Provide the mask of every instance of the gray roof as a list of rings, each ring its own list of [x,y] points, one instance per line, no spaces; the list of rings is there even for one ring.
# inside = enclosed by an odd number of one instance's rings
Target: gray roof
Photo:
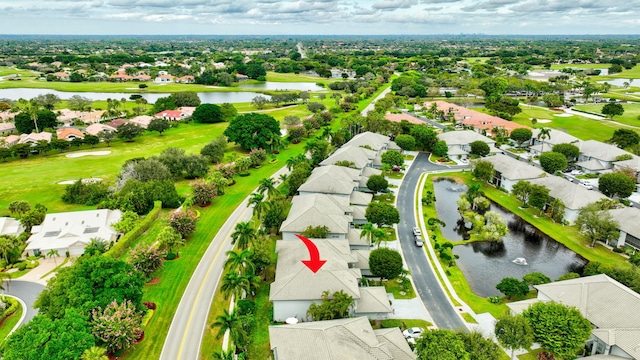
[[[373,149],[377,151],[388,146],[391,139],[387,136],[367,131],[356,135],[346,143],[345,142],[344,146],[369,146]]]
[[[269,301],[308,300],[320,300],[323,291],[327,290],[331,293],[342,290],[355,299],[360,299],[359,283],[358,279],[362,276],[359,269],[349,267],[349,263],[356,263],[356,257],[351,254],[348,240],[330,239],[311,239],[318,249],[322,259],[327,261],[315,274],[300,260],[310,259],[308,250],[302,241],[286,240],[277,241],[276,248],[278,255],[275,281],[271,283]]]
[[[464,150],[457,145],[453,145],[449,147],[448,150],[447,154],[450,156],[455,155],[467,155],[468,153],[468,152]]]
[[[635,237],[640,239],[640,209],[633,207],[626,207],[624,208],[608,210],[612,217],[618,221],[620,230]]]
[[[356,168],[361,169],[372,163],[376,155],[375,151],[366,149],[358,146],[348,146],[345,144],[324,160],[319,164],[322,166],[330,165],[334,164],[339,161],[350,161],[354,163]]]
[[[368,240],[366,236],[360,237],[362,230],[360,229],[350,228],[346,236],[350,246],[366,246],[370,245]]]
[[[532,130],[532,138],[538,141],[542,141],[548,144],[554,145],[564,143],[574,143],[578,146],[581,141],[582,140],[565,132],[558,130],[549,128],[550,132],[549,137],[543,140],[538,138],[539,133],[541,129],[537,128]],[[551,151],[550,147],[547,151]]]
[[[292,205],[287,218],[281,226],[280,231],[295,232],[300,233],[310,226],[327,226],[331,233],[341,233],[346,234],[349,229],[349,225],[353,220],[352,215],[346,215],[352,212],[348,198],[332,195],[315,193],[295,196],[292,200]]]
[[[630,153],[626,151],[621,149],[614,145],[608,144],[594,140],[588,140],[582,142],[579,147],[582,155],[594,158],[601,160],[610,162],[615,161],[616,157]]]
[[[575,163],[575,165],[588,170],[593,171],[597,171],[604,170],[606,169],[601,162],[595,159],[589,159],[591,160],[583,161]]]
[[[550,196],[554,198],[562,200],[566,208],[577,210],[585,206],[607,197],[600,193],[600,192],[589,190],[583,186],[569,181],[563,178],[556,176],[546,176],[544,177],[528,180],[530,183],[544,186],[550,190]]]
[[[370,167],[366,167],[362,169],[361,174],[362,177],[369,177],[373,175],[381,175],[382,173],[383,172],[379,169],[377,169]]]
[[[576,307],[596,328],[591,333],[611,345],[616,345],[636,359],[640,358],[640,295],[627,287],[605,275],[596,275],[535,286],[539,294],[551,300],[570,306]]]
[[[354,255],[356,259],[356,267],[357,267],[362,270],[366,270],[370,269],[369,264],[369,259],[371,251],[372,250],[352,250],[352,255]],[[365,243],[368,244],[368,241]],[[366,240],[366,236],[365,239]]]
[[[356,305],[355,314],[379,313],[388,313],[393,312],[384,286],[377,286],[375,287],[360,287],[360,299],[355,301]]]
[[[615,162],[615,166],[616,168],[621,167],[628,167],[637,171],[640,170],[640,157],[636,156],[637,155],[632,155],[632,159]]]
[[[406,341],[401,334],[391,334],[389,330],[378,333],[374,331],[366,317],[301,323],[293,325],[270,326],[269,331],[271,347],[278,360],[354,360],[412,360],[416,358],[412,353]],[[396,327],[396,333],[401,332]]]
[[[366,220],[366,219],[365,215],[367,206],[352,205],[353,212],[352,213],[352,217],[354,221],[360,220],[361,221]]]
[[[466,145],[471,143],[475,141],[482,141],[492,146],[495,144],[495,141],[472,130],[462,130],[458,131],[451,131],[443,133],[438,134],[438,139],[445,141],[448,146],[459,145]]]
[[[315,168],[306,182],[299,187],[299,192],[306,192],[347,195],[351,194],[356,186],[358,185],[354,180],[359,178],[359,171],[356,169],[352,169],[340,166],[329,165]]]
[[[350,203],[353,205],[362,205],[366,206],[372,201],[373,195],[369,193],[366,193],[358,191],[353,191],[350,196]]]
[[[495,170],[501,173],[503,177],[512,180],[525,180],[534,179],[546,174],[543,170],[527,163],[503,154],[497,154],[494,156],[486,157],[479,160],[489,162],[493,164]]]

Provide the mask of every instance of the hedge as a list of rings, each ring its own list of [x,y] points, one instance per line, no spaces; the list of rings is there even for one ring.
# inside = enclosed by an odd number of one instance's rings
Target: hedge
[[[6,297],[2,296],[2,301],[9,304],[9,305],[3,312],[1,316],[0,314],[0,321],[4,319],[14,313],[18,309],[20,305],[18,301],[15,299],[11,297]]]
[[[108,250],[105,255],[116,259],[120,258],[142,234],[147,231],[159,215],[162,208],[162,201],[155,201],[153,209],[147,214],[145,218],[136,225],[132,230],[121,237],[119,241]]]

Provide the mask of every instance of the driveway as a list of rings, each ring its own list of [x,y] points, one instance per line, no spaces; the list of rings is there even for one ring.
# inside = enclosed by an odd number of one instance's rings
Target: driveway
[[[416,225],[415,202],[416,190],[421,174],[428,171],[446,170],[451,168],[428,162],[428,154],[420,153],[414,160],[412,165],[407,172],[399,189],[396,205],[400,213],[401,222],[397,226],[398,235],[405,260],[411,273],[417,293],[433,319],[434,324],[439,328],[452,329],[467,329],[466,325],[449,300],[433,269],[428,260],[424,248],[415,246],[411,229]]]
[[[442,124],[436,121],[434,121],[422,116],[419,116],[411,112],[404,110],[401,111],[406,114],[417,118],[423,121],[428,124],[433,126],[441,130],[445,130],[445,125]]]

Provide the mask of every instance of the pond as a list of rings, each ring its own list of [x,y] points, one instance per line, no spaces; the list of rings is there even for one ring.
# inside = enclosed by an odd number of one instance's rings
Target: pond
[[[240,84],[239,87],[241,88],[256,89],[265,90],[298,91],[320,91],[325,90],[325,88],[317,85],[316,83],[308,82],[273,82],[267,81],[262,83],[256,84]]]
[[[531,272],[542,272],[553,280],[568,272],[581,272],[587,261],[561,244],[542,233],[526,222],[492,202],[490,210],[498,213],[507,222],[511,233],[504,237],[502,242],[478,242],[455,246],[452,252],[460,257],[455,263],[461,270],[474,293],[482,297],[502,295],[495,287],[504,277],[512,277],[520,279],[525,275]],[[458,212],[456,202],[466,190],[466,186],[447,180],[434,182],[438,218],[445,222],[446,226],[441,227],[443,236],[452,241],[462,240],[465,233],[464,225]],[[512,261],[520,257],[525,258],[528,265],[517,265]]]
[[[605,81],[598,81],[598,83],[602,84],[607,83],[614,86],[618,86],[623,87],[626,81],[631,86],[639,86],[640,81],[637,80],[639,79],[620,78],[616,78],[614,79],[609,79]]]
[[[0,98],[6,98],[11,100],[26,99],[30,99],[43,94],[52,94],[56,95],[62,99],[67,99],[72,96],[77,95],[88,98],[94,101],[99,100],[106,100],[107,98],[118,99],[124,98],[129,99],[132,93],[89,92],[66,92],[49,89],[35,88],[9,88],[7,89],[0,89]],[[198,92],[197,94],[203,103],[211,103],[220,104],[225,102],[230,103],[251,102],[257,96],[264,96],[269,100],[270,96],[254,92]],[[138,93],[150,103],[155,103],[158,98],[163,97],[167,97],[171,93]]]

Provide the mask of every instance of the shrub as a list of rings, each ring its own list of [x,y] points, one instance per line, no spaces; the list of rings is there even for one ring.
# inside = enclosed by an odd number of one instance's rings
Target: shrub
[[[502,301],[501,297],[497,296],[490,296],[486,299],[491,303],[494,304],[498,304],[502,303]]]
[[[267,154],[266,150],[262,149],[252,149],[250,153],[249,154],[249,158],[251,161],[251,166],[255,167],[262,164],[266,159],[267,158]]]
[[[197,220],[195,212],[186,208],[181,211],[174,211],[171,215],[169,221],[169,225],[179,234],[184,238],[189,234],[195,230]]]
[[[143,220],[139,222],[135,228],[120,238],[121,239],[104,254],[107,256],[116,259],[120,258],[143,233],[146,232],[157,218],[162,208],[162,204],[160,201],[156,201],[152,210],[147,214]]]
[[[156,310],[157,306],[156,307],[156,303],[152,302],[143,302],[143,305],[149,309],[152,310]]]
[[[27,263],[25,262],[21,262],[17,264],[17,267],[19,271],[24,271],[27,267]]]

